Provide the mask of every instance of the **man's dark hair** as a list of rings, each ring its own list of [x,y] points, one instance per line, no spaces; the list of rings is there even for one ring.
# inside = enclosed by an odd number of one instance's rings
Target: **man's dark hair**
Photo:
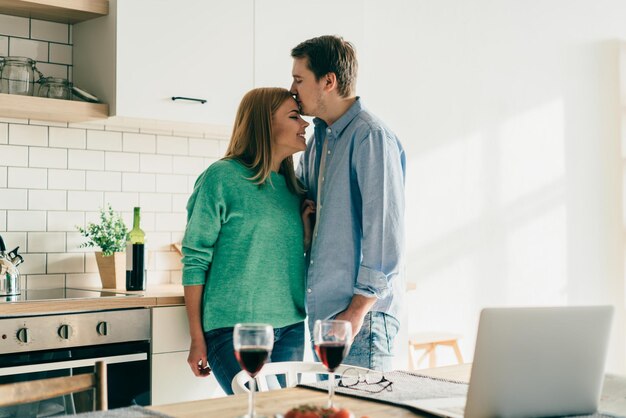
[[[354,93],[356,84],[358,65],[355,48],[351,43],[338,36],[326,35],[307,40],[301,43],[291,50],[291,56],[298,59],[307,58],[308,64],[308,68],[314,73],[316,80],[320,80],[324,76],[331,72],[336,74],[339,94],[343,97],[347,97]]]

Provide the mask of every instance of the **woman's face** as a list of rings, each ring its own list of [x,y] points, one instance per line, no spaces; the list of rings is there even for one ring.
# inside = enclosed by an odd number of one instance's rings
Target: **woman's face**
[[[273,143],[274,153],[285,158],[297,152],[306,150],[305,128],[309,125],[300,115],[297,103],[293,98],[286,99],[272,116]]]

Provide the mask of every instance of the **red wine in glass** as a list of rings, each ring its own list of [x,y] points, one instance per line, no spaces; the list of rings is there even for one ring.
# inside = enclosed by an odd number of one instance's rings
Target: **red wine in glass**
[[[350,322],[342,320],[316,320],[313,329],[314,344],[317,354],[320,359],[329,372],[328,385],[328,399],[327,408],[333,408],[333,400],[335,380],[334,372],[343,360],[349,349],[352,339],[352,330]]]
[[[255,378],[262,368],[268,359],[273,347],[274,337],[274,331],[272,326],[267,324],[252,324],[240,323],[235,325],[233,332],[233,345],[235,357],[240,365],[252,379],[248,382],[249,386],[248,413],[243,417],[248,418],[263,418],[255,413],[254,402],[254,395],[256,391],[256,385]]]
[[[346,343],[342,342],[324,342],[317,345],[318,356],[319,356],[321,361],[330,372],[334,372],[341,363],[345,356],[347,347]]]
[[[270,351],[265,347],[243,347],[235,351],[236,358],[243,370],[246,370],[251,377],[255,377],[269,358]]]

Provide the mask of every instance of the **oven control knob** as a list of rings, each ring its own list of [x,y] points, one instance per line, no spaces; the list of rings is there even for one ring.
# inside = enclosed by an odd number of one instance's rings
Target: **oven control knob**
[[[29,343],[30,341],[30,330],[27,328],[21,328],[17,331],[16,336],[19,341],[23,343]]]
[[[66,340],[70,338],[72,334],[72,328],[71,326],[67,324],[63,324],[57,330],[59,337]]]
[[[102,321],[97,324],[96,329],[97,333],[101,336],[105,336],[108,335],[108,324],[106,321]]]

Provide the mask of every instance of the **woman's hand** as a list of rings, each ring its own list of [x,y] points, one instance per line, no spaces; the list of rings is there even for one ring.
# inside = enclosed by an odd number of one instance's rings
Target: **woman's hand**
[[[311,219],[311,215],[315,214],[316,210],[316,204],[313,200],[305,199],[301,206],[301,214],[304,230],[304,246],[305,252],[308,252],[311,244],[312,238],[312,234],[314,226],[314,220]]]
[[[204,285],[191,285],[189,286],[184,286],[184,292],[185,302],[189,324],[189,328],[191,340],[191,344],[187,361],[194,375],[200,377],[205,377],[209,375],[211,371],[207,361],[207,352],[201,320],[202,304],[202,300],[204,289]]]
[[[200,377],[205,377],[210,375],[211,369],[208,364],[207,359],[206,348],[206,344],[204,340],[196,341],[192,340],[190,348],[189,355],[187,360],[190,367],[195,376]]]

